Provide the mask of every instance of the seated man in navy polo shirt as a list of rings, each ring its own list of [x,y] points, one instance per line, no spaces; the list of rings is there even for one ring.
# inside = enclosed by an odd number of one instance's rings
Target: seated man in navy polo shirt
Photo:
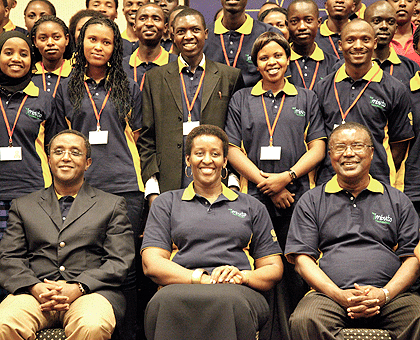
[[[416,62],[406,57],[397,54],[394,48],[390,44],[394,36],[397,26],[397,15],[395,9],[386,1],[377,1],[368,7],[365,12],[365,20],[373,27],[377,41],[377,46],[373,54],[374,60],[378,62],[382,70],[389,73],[408,86],[411,79],[415,74],[420,69]]]
[[[245,9],[247,4],[247,0],[239,0],[235,1],[221,0],[223,11],[222,17],[216,20],[214,24],[209,28],[208,37],[204,49],[205,56],[213,61],[223,63],[241,69],[246,87],[254,86],[261,78],[260,74],[256,67],[251,60],[251,50],[254,42],[257,37],[264,32],[269,31],[278,32],[277,28],[254,19],[245,13]]]
[[[372,176],[381,181],[399,188],[396,179],[397,170],[403,166],[409,141],[414,135],[410,119],[412,115],[408,88],[395,78],[382,70],[377,63],[371,62],[376,43],[375,33],[372,27],[366,22],[360,19],[354,19],[343,28],[339,44],[346,62],[336,72],[329,75],[315,85],[314,90],[318,96],[321,110],[328,134],[337,126],[349,121],[357,122],[367,126],[371,130],[374,137],[373,143],[375,148],[375,152],[370,170]],[[324,162],[318,174],[318,184],[324,183],[333,177],[334,172],[329,159],[325,158]]]
[[[413,205],[405,194],[387,184],[383,184],[370,176],[369,171],[374,152],[372,134],[364,125],[350,122],[339,126],[331,133],[328,144],[331,161],[336,174],[329,182],[305,193],[298,202],[293,214],[286,245],[286,256],[289,262],[294,263],[296,271],[306,280],[313,290],[300,301],[290,319],[292,340],[325,339],[343,339],[342,328],[380,328],[388,330],[392,339],[405,340],[420,339],[420,295],[407,292],[420,273],[420,265],[413,253],[418,242],[419,220]]]

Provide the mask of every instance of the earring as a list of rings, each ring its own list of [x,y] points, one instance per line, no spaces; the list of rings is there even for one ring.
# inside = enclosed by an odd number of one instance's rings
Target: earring
[[[184,170],[186,177],[189,177],[188,178],[192,176],[192,171],[191,168],[189,166],[185,166],[185,172]],[[188,168],[189,170],[190,168],[191,172],[188,176]]]
[[[221,175],[222,179],[226,179],[228,176],[228,171],[226,167],[224,167],[223,169],[222,167]],[[225,176],[223,176],[223,170],[225,170]]]

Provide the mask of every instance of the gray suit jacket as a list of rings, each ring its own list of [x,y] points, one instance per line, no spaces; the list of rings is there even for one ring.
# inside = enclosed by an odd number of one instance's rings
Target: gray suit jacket
[[[143,118],[143,126],[139,140],[142,177],[144,184],[155,173],[158,177],[161,192],[181,188],[182,174],[183,124],[183,109],[178,62],[174,61],[166,65],[152,69],[146,73],[142,94],[143,98],[142,108]],[[233,93],[244,86],[243,79],[239,70],[210,60],[206,57],[205,75],[203,83],[201,106],[201,124],[210,124],[224,128],[228,105],[230,99]]]
[[[13,200],[9,214],[8,226],[4,237],[0,244],[0,284],[11,293],[23,292],[30,286],[40,282],[45,278],[52,280],[63,279],[67,281],[84,283],[91,292],[96,292],[107,298],[113,306],[117,319],[122,317],[125,307],[125,300],[119,288],[126,276],[134,257],[134,242],[130,223],[126,214],[126,206],[123,198],[95,189],[85,182],[79,191],[64,222],[62,220],[59,204],[53,186]]]

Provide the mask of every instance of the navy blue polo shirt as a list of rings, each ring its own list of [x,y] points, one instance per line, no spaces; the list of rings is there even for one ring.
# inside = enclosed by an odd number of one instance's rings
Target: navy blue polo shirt
[[[391,152],[390,143],[406,141],[412,139],[414,135],[409,117],[411,117],[411,108],[408,90],[406,86],[396,79],[380,69],[377,63],[373,63],[372,67],[363,78],[355,81],[348,76],[345,70],[345,64],[341,66],[337,72],[329,75],[315,85],[314,90],[318,97],[328,136],[335,126],[341,124],[343,120],[338,105],[334,92],[334,78],[337,73],[336,85],[339,99],[343,112],[346,112],[361,91],[372,77],[376,74],[362,96],[348,114],[345,120],[349,122],[357,122],[366,126],[371,130],[374,138],[374,154],[370,170],[371,175],[382,182],[395,186],[396,171]],[[333,177],[334,171],[331,165],[329,157],[326,157],[318,175],[318,183],[324,183]]]
[[[315,41],[322,50],[327,53],[337,57],[338,59],[342,59],[343,57],[342,51],[340,51],[338,46],[338,42],[341,38],[341,34],[332,32],[328,27],[327,24],[328,19],[326,19],[320,26],[316,36]]]
[[[160,44],[167,52],[172,53],[172,51],[173,43],[171,39],[163,39],[162,37]]]
[[[166,192],[158,196],[151,207],[146,226],[142,246],[142,250],[152,247],[164,249],[171,253],[171,260],[187,269],[203,268],[210,273],[216,267],[229,264],[234,266],[241,270],[254,270],[254,260],[281,253],[269,215],[264,205],[249,195],[234,192],[222,184],[222,194],[212,204],[206,199],[195,193],[192,182],[187,188],[173,191]]]
[[[286,258],[293,263],[293,254],[305,254],[318,261],[318,265],[337,286],[342,289],[354,289],[354,283],[379,287],[385,286],[395,274],[400,267],[402,257],[412,256],[418,241],[419,220],[416,211],[407,196],[398,190],[390,186],[379,182],[371,177],[369,185],[356,198],[344,189],[340,187],[335,176],[327,183],[317,187],[304,194],[296,205],[289,229],[286,245]]]
[[[121,35],[123,43],[123,57],[125,57],[129,56],[139,47],[139,43],[137,39],[136,41],[131,41],[128,39],[127,30],[126,30],[121,33]]]
[[[420,124],[420,71],[417,72],[410,82],[410,94],[413,111],[413,129],[415,133],[415,137],[410,146],[408,157],[405,163],[405,168],[400,168],[398,175],[399,180],[403,181],[403,190],[409,197],[413,201],[420,201]]]
[[[145,72],[157,66],[161,66],[167,64],[167,63],[175,60],[176,56],[170,54],[165,50],[161,46],[161,52],[154,61],[148,62],[142,60],[137,56],[138,48],[130,55],[123,58],[123,68],[127,75],[127,77],[133,79],[140,86]],[[137,70],[136,79],[134,79],[134,67]]]
[[[85,173],[85,178],[92,186],[110,193],[119,194],[127,192],[145,191],[141,178],[140,159],[132,133],[141,129],[141,96],[138,84],[129,78],[129,89],[133,103],[133,108],[130,114],[132,119],[120,121],[110,96],[100,118],[101,131],[108,131],[108,143],[103,145],[92,145],[92,164]],[[75,113],[68,94],[68,86],[71,78],[66,78],[59,85],[55,99],[59,116],[65,118],[70,128],[77,130],[88,136],[90,131],[97,131],[97,120],[90,100],[84,88],[84,96],[82,100],[80,112]],[[107,93],[104,86],[105,80],[101,80],[98,84],[90,78],[85,78],[97,109],[99,113]]]
[[[412,60],[406,57],[397,54],[394,48],[390,45],[390,54],[388,58],[382,64],[378,59],[374,59],[380,66],[382,70],[390,74],[399,80],[408,87],[410,87],[410,80],[416,73],[420,68],[418,64]]]
[[[236,67],[241,69],[244,80],[246,86],[253,86],[261,79],[261,75],[251,60],[251,51],[256,38],[266,31],[279,32],[277,28],[253,19],[247,14],[247,19],[241,27],[234,31],[230,31],[224,27],[220,18],[215,21],[214,26],[210,27],[208,37],[205,44],[204,51],[206,57],[213,61],[227,64],[224,53],[222,48],[220,35],[223,35],[224,44],[228,58],[230,66],[233,66],[235,58],[237,54],[242,34],[244,34],[242,46],[237,62]]]
[[[296,86],[312,89],[310,88],[315,72],[316,71],[316,74],[314,84],[326,77],[329,74],[333,72],[333,67],[339,59],[336,57],[321,50],[315,42],[315,50],[310,56],[306,57],[301,56],[291,49],[291,55],[289,65],[287,69],[286,76],[290,82]],[[300,74],[299,69],[296,63],[298,63],[302,73],[302,75]],[[318,63],[318,69],[316,69]]]
[[[11,129],[12,128],[19,108],[25,96],[28,95],[23,107],[12,136],[13,146],[22,148],[22,161],[0,161],[0,200],[10,200],[43,188],[51,185],[52,181],[45,150],[45,146],[56,133],[66,128],[64,120],[58,121],[55,108],[53,104],[51,95],[45,92],[41,91],[32,82],[22,91],[14,93],[11,97],[6,97],[0,90],[0,97]],[[0,147],[7,147],[9,143],[8,131],[2,114],[0,112]]]
[[[229,105],[225,128],[230,144],[239,148],[243,145],[248,158],[261,170],[271,173],[280,173],[288,170],[307,152],[307,144],[317,139],[326,138],[323,119],[320,113],[317,97],[312,91],[292,85],[286,80],[283,90],[274,97],[272,91],[263,91],[261,80],[252,88],[241,89],[234,94]],[[269,134],[262,102],[263,97],[271,125],[272,125],[279,109],[283,94],[286,94],[283,107],[273,135],[273,146],[281,146],[281,156],[280,161],[266,160],[260,160],[261,146],[269,146]],[[285,187],[291,192],[296,194],[295,201],[310,188],[309,175],[304,175]],[[270,204],[271,200],[261,193],[254,183],[249,182],[247,192],[266,204]],[[276,214],[291,214],[291,209],[287,212],[277,208]]]
[[[37,62],[35,65],[35,72],[33,73],[32,80],[35,85],[41,90],[48,92],[51,95],[53,95],[59,77],[60,77],[60,81],[68,77],[72,70],[72,66],[70,60],[64,60],[63,68],[61,70],[61,66],[56,70],[52,72],[45,72],[45,87],[44,89],[43,72],[41,62]],[[60,69],[61,71],[61,78],[60,75]]]

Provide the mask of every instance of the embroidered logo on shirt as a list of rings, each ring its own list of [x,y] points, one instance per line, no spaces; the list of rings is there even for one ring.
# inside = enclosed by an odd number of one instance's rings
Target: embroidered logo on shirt
[[[292,109],[295,115],[302,117],[304,117],[306,114],[307,113],[303,110],[295,107],[292,107]]]
[[[386,107],[386,105],[385,101],[378,99],[376,99],[371,96],[370,97],[370,103],[373,107],[384,108]]]
[[[43,116],[41,112],[36,110],[33,110],[29,108],[25,108],[26,112],[25,112],[27,116],[37,119],[42,119],[42,115]]]
[[[253,64],[252,60],[251,55],[247,54],[245,54],[245,59],[247,63]]]
[[[387,224],[389,225],[392,221],[392,217],[388,216],[390,215],[385,216],[381,214],[377,214],[373,212],[372,211],[374,221],[383,224]]]
[[[277,242],[278,238],[277,240],[277,236],[274,229],[270,229],[272,230],[270,231],[273,241],[273,242]]]
[[[232,209],[228,209],[231,213],[233,215],[241,218],[245,218],[247,215],[246,213],[242,212],[238,212]]]

